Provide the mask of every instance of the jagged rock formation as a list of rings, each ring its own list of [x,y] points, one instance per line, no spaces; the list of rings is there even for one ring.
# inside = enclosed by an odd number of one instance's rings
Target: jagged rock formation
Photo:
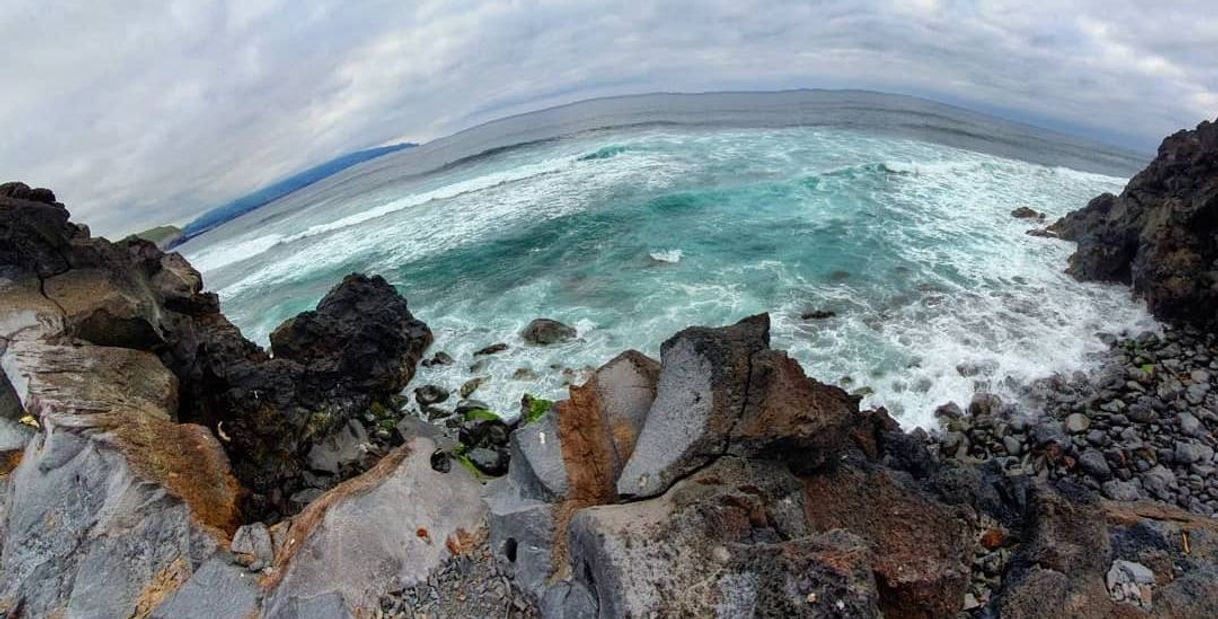
[[[349,276],[312,311],[287,322],[273,335],[275,359],[245,339],[220,313],[215,295],[202,292],[199,275],[178,254],[164,254],[145,241],[92,239],[50,192],[9,183],[0,187],[0,369],[0,480],[6,485],[0,509],[0,614],[25,617],[266,616],[338,616],[368,611],[389,584],[416,583],[451,555],[465,551],[481,534],[483,509],[474,480],[462,469],[445,476],[430,470],[431,440],[410,433],[371,470],[346,482],[336,475],[303,514],[275,525],[273,537],[261,523],[240,527],[251,516],[282,517],[287,492],[302,480],[307,453],[359,414],[403,390],[432,335],[381,277]],[[243,512],[243,497],[262,499]]]
[[[1061,238],[1078,242],[1078,249],[1070,258],[1069,273],[1080,279],[1131,283],[1135,294],[1145,298],[1151,310],[1159,319],[1188,322],[1203,327],[1215,327],[1218,296],[1218,242],[1214,233],[1218,230],[1218,124],[1206,120],[1192,130],[1183,130],[1164,139],[1155,158],[1145,169],[1132,178],[1119,197],[1107,193],[1093,199],[1084,209],[1068,214],[1049,228]]]
[[[12,183],[0,187],[0,274],[6,284],[2,304],[6,341],[16,337],[66,344],[73,342],[151,352],[176,378],[179,398],[169,410],[170,420],[202,424],[227,440],[224,444],[236,474],[251,493],[250,511],[259,516],[292,512],[289,496],[305,486],[303,458],[312,445],[343,429],[351,418],[377,403],[385,404],[408,383],[420,358],[432,339],[429,329],[410,314],[405,301],[382,278],[351,275],[328,294],[315,310],[285,322],[272,336],[272,356],[244,338],[221,313],[216,295],[203,292],[200,275],[178,254],[165,254],[146,241],[131,238],[117,243],[90,237],[87,228],[70,223],[68,211],[48,192]]]
[[[691,328],[664,342],[660,366],[633,351],[605,365],[546,416],[513,432],[509,476],[494,483],[488,499],[491,546],[548,617],[745,616],[868,617],[944,617],[966,611],[1000,617],[1211,616],[1218,573],[1218,523],[1159,504],[1106,502],[1082,487],[1051,483],[1026,471],[939,457],[924,435],[906,434],[883,410],[859,411],[857,399],[805,376],[797,363],[769,347],[768,318],[762,314],[725,328]],[[606,432],[625,416],[633,432]],[[623,394],[631,394],[631,415],[621,416]],[[614,437],[639,437],[620,447]]]

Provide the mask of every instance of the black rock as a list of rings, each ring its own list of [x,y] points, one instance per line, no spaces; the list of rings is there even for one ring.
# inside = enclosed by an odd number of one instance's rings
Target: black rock
[[[446,401],[449,397],[449,391],[437,385],[425,385],[415,389],[415,398],[419,405],[424,407],[440,403]]]
[[[1093,199],[1085,208],[1068,215],[1049,227],[1061,237],[1079,243],[1076,251],[1070,258],[1069,273],[1078,279],[1120,282],[1133,285],[1134,293],[1146,299],[1149,308],[1160,320],[1178,320],[1204,327],[1216,326],[1218,291],[1212,266],[1218,258],[1218,185],[1212,181],[1218,176],[1218,124],[1204,120],[1193,130],[1181,131],[1163,140],[1155,159],[1128,183],[1119,197],[1107,193]]]
[[[501,476],[508,472],[509,456],[506,448],[492,448],[478,447],[467,452],[467,458],[479,471],[492,476]]]
[[[475,356],[481,356],[490,355],[505,351],[510,347],[505,343],[496,343],[478,350],[472,354]]]
[[[836,312],[828,310],[813,310],[802,313],[800,317],[804,320],[819,320],[831,318],[836,316]]]

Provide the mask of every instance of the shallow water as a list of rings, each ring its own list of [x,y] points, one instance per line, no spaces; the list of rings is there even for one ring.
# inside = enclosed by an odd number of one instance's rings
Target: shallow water
[[[394,162],[381,162],[375,173],[355,174],[192,241],[181,249],[220,294],[225,312],[252,338],[262,343],[277,323],[311,306],[348,271],[381,273],[408,297],[412,311],[436,331],[436,347],[458,358],[455,366],[422,370],[414,384],[437,383],[453,388],[477,374],[491,377],[474,396],[512,414],[522,393],[560,397],[564,369],[599,365],[627,347],[656,355],[664,338],[687,326],[725,324],[760,311],[772,313],[774,346],[787,349],[817,378],[875,389],[866,403],[886,405],[906,423],[928,425],[934,406],[948,400],[966,401],[978,386],[1004,393],[1006,379],[1027,379],[1089,366],[1088,355],[1104,349],[1095,332],[1142,328],[1153,323],[1122,287],[1077,283],[1061,273],[1072,245],[1023,234],[1032,225],[1009,217],[1011,209],[1027,205],[1056,218],[1103,191],[1119,191],[1125,179],[1000,157],[907,136],[837,127],[729,127],[664,125],[594,130],[499,150],[422,173],[394,174]],[[524,346],[515,333],[539,315],[559,319],[579,328],[580,341],[544,348]],[[473,351],[500,340],[512,345],[476,374],[469,372]],[[837,312],[833,319],[803,320],[802,313],[821,309]],[[538,379],[513,380],[519,367],[536,372]],[[982,375],[962,377],[960,366],[978,368]]]

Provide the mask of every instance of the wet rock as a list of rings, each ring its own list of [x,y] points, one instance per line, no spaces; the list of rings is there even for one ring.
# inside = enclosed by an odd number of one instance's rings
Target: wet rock
[[[449,397],[449,392],[442,387],[435,385],[425,385],[414,390],[416,400],[420,406],[427,406],[445,402]]]
[[[1014,218],[1021,219],[1036,219],[1043,220],[1046,215],[1026,206],[1021,206],[1011,211],[1010,215]]]
[[[474,352],[474,356],[486,356],[496,354],[508,350],[509,346],[508,344],[500,342],[482,348]]]
[[[968,409],[969,414],[975,417],[979,417],[986,416],[998,413],[1002,408],[1002,400],[996,395],[989,393],[975,393],[970,403]]]
[[[458,392],[461,398],[467,398],[475,392],[486,379],[485,377],[477,377],[472,379],[471,379],[462,384]]]
[[[811,310],[801,314],[801,319],[806,320],[822,320],[835,317],[837,315],[836,312],[828,310]]]
[[[936,408],[934,414],[937,419],[944,419],[948,420],[959,419],[964,416],[964,411],[954,402],[949,402]]]
[[[577,330],[556,320],[544,318],[538,318],[530,322],[520,333],[521,338],[528,343],[541,346],[546,346],[571,340],[577,337]]]

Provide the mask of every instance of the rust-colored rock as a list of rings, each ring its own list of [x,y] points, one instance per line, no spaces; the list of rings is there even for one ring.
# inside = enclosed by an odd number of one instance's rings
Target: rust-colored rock
[[[931,618],[952,616],[960,610],[968,582],[974,543],[970,511],[948,507],[902,485],[885,471],[843,467],[833,472],[804,478],[806,512],[812,529],[824,531],[843,527],[867,541],[875,555],[873,566],[880,593],[880,606],[886,618]]]

